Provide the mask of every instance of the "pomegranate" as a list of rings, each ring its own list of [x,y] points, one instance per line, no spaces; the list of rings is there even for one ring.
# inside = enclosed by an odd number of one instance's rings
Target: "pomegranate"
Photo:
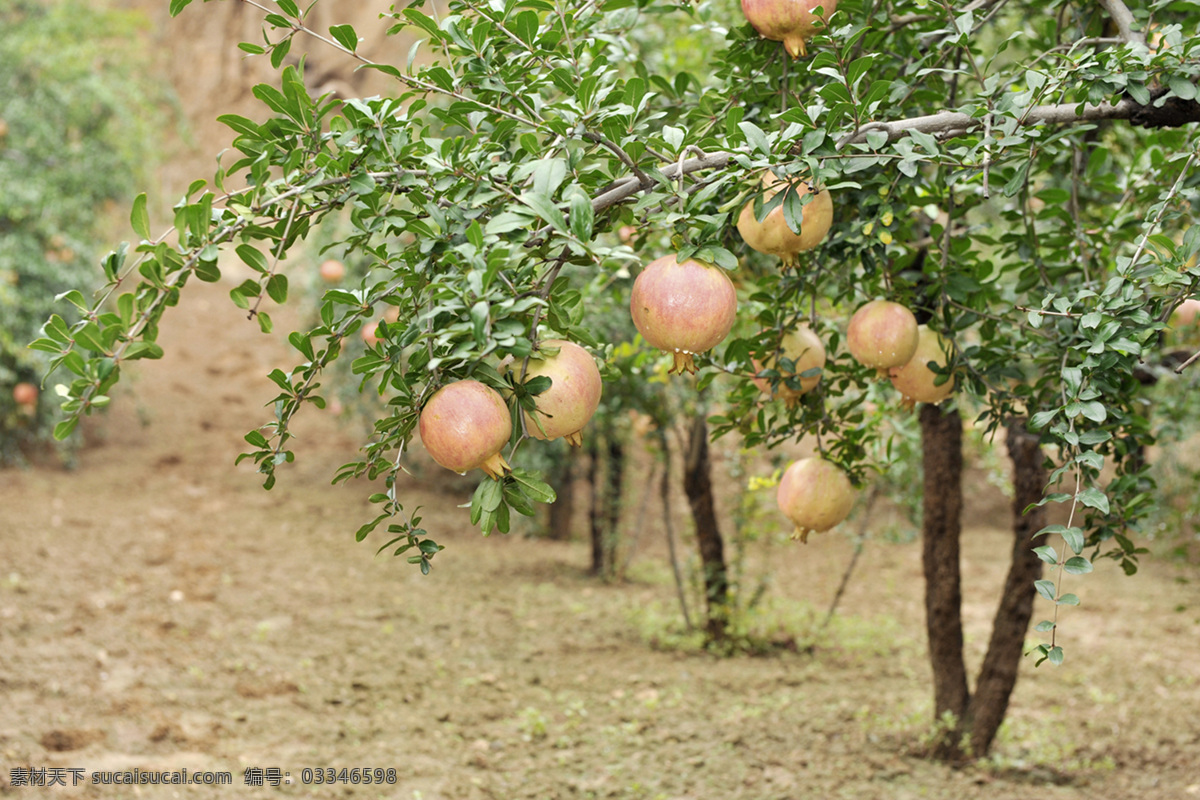
[[[738,218],[737,227],[742,237],[749,246],[758,252],[781,257],[784,268],[794,266],[797,254],[817,247],[824,240],[832,224],[833,206],[829,190],[813,193],[813,187],[803,181],[794,181],[791,185],[803,196],[813,194],[813,199],[802,207],[801,234],[793,233],[785,221],[782,204],[771,210],[760,223],[755,216],[753,198],[744,206]],[[763,174],[762,183],[765,190],[762,202],[767,203],[780,191],[787,187],[784,183],[769,170]]]
[[[432,458],[440,465],[461,474],[478,467],[493,478],[499,479],[511,469],[501,454],[501,450],[511,437],[512,425],[508,407],[498,392],[475,380],[462,380],[445,385],[430,398],[421,412],[418,426],[420,439]]]
[[[793,462],[784,473],[777,490],[777,503],[780,509],[795,525],[794,537],[805,543],[809,533],[822,533],[842,522],[849,515],[854,499],[854,492],[848,477],[839,467],[819,457],[813,456]]]
[[[947,365],[953,352],[953,344],[925,325],[920,325],[917,348],[912,358],[904,366],[892,368],[889,372],[892,384],[906,399],[905,405],[911,407],[917,402],[939,403],[953,394],[955,383],[953,376],[940,385],[935,385],[937,374],[928,367],[930,361],[941,367]]]
[[[767,359],[766,368],[777,369],[781,357],[792,360],[795,368],[785,374],[781,369],[780,374],[781,379],[775,388],[775,395],[784,400],[788,406],[795,405],[801,396],[815,387],[820,382],[820,375],[798,378],[800,389],[794,389],[784,381],[813,369],[822,369],[826,361],[826,351],[820,338],[807,325],[803,324],[794,330],[784,334],[779,344],[777,354]],[[770,379],[757,377],[752,379],[755,385],[764,393],[772,394],[772,388]],[[765,367],[756,360],[753,365],[760,371]]]
[[[332,259],[324,261],[319,268],[320,277],[327,283],[338,283],[344,279],[346,272],[345,266],[342,262]]]
[[[1189,298],[1182,301],[1171,314],[1163,341],[1170,347],[1189,347],[1194,345],[1200,335],[1200,300],[1193,298]]]
[[[1177,306],[1170,319],[1170,327],[1174,329],[1182,329],[1196,326],[1198,316],[1200,316],[1200,301],[1194,298],[1190,298],[1183,301]]]
[[[651,346],[672,353],[675,357],[670,373],[696,372],[693,354],[707,351],[727,337],[735,319],[737,303],[736,292],[730,279],[723,269],[692,260],[679,263],[673,254],[653,261],[645,267],[635,280],[631,300],[631,314],[636,328]]]
[[[369,347],[373,347],[382,340],[377,334],[379,322],[367,322],[360,330],[360,335],[362,339]]]
[[[848,325],[846,337],[847,347],[853,357],[865,367],[878,369],[881,377],[886,377],[888,369],[905,365],[915,354],[919,338],[918,323],[912,312],[901,304],[885,300],[872,300],[859,308],[852,317]]]
[[[763,38],[782,42],[788,53],[794,58],[807,54],[806,42],[818,29],[823,27],[837,7],[837,0],[742,0],[742,9],[748,21]]]
[[[15,403],[20,406],[32,408],[37,404],[39,393],[38,387],[32,383],[22,382],[17,384],[13,387],[12,396]]]
[[[558,354],[539,360],[531,360],[526,371],[526,380],[536,376],[548,376],[552,382],[551,386],[535,398],[537,409],[536,417],[525,411],[526,432],[535,439],[550,440],[562,437],[572,446],[582,445],[581,430],[591,418],[598,407],[602,391],[602,379],[593,359],[586,349],[566,340],[552,339],[541,343],[540,347],[558,348]]]

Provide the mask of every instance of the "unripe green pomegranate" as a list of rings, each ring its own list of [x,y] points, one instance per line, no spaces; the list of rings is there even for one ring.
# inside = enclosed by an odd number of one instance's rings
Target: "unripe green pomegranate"
[[[551,339],[540,343],[539,348],[558,348],[557,354],[541,359],[531,359],[525,374],[526,380],[538,376],[548,376],[552,382],[550,388],[535,397],[537,411],[535,415],[525,412],[526,430],[532,438],[550,440],[562,437],[572,446],[582,445],[581,430],[593,416],[600,402],[602,391],[602,379],[591,354],[581,346],[565,340]]]
[[[511,469],[501,454],[502,448],[508,443],[512,430],[509,409],[501,396],[493,389],[475,380],[461,380],[444,386],[431,397],[421,412],[418,426],[420,439],[430,455],[438,464],[461,474],[479,467],[492,478],[499,479]]]
[[[653,261],[645,267],[635,280],[631,298],[631,314],[636,328],[651,346],[673,354],[675,360],[670,373],[697,372],[692,355],[706,351],[723,341],[732,328],[736,316],[737,302],[736,292],[725,270],[690,259],[680,263],[673,254]]]
[[[794,405],[802,395],[816,387],[820,380],[820,374],[799,378],[800,390],[795,390],[783,381],[814,369],[822,369],[826,361],[826,351],[820,338],[804,323],[795,329],[785,334],[780,341],[779,354],[768,358],[765,367],[757,361],[753,362],[757,371],[765,368],[778,369],[779,357],[786,357],[794,362],[794,370],[785,374],[781,371],[781,380],[775,388],[775,396],[783,399],[788,406]],[[752,379],[755,385],[767,395],[773,393],[770,379],[757,377]]]
[[[795,525],[794,537],[805,543],[809,534],[827,531],[841,522],[850,514],[854,500],[854,491],[848,477],[840,468],[818,456],[796,460],[785,470],[777,490],[777,503],[780,509]]]
[[[928,365],[931,361],[940,367],[946,367],[953,354],[953,344],[926,325],[920,325],[918,344],[913,357],[903,366],[893,368],[889,371],[891,383],[905,398],[905,406],[912,407],[916,402],[939,403],[949,397],[954,392],[955,380],[952,374],[941,386],[934,383],[938,376]]]
[[[801,213],[801,233],[795,234],[788,226],[784,217],[782,204],[773,209],[759,223],[754,212],[754,199],[749,200],[739,214],[737,225],[738,231],[749,246],[759,252],[780,257],[785,268],[794,266],[799,253],[815,248],[824,240],[832,224],[833,206],[829,190],[814,193],[812,188],[807,182],[797,180],[792,183],[801,197],[812,193],[813,199],[803,206]],[[764,188],[763,203],[769,202],[777,193],[786,189],[787,185],[767,169],[762,178]]]
[[[890,368],[903,366],[912,358],[916,351],[919,339],[919,328],[916,318],[910,310],[901,304],[885,300],[873,300],[860,307],[851,318],[847,328],[846,343],[851,355],[862,365],[879,371],[882,377],[886,377]]]
[[[769,40],[781,41],[789,54],[794,58],[807,54],[806,42],[830,17],[837,8],[837,0],[742,0],[742,9],[747,19],[761,36]],[[819,8],[822,14],[817,14]]]

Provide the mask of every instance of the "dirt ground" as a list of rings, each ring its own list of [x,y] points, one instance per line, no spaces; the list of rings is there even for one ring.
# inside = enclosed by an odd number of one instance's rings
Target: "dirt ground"
[[[368,512],[366,485],[330,486],[334,469],[355,455],[349,431],[315,409],[302,425],[298,462],[266,493],[249,466],[233,467],[243,433],[267,419],[268,370],[286,359],[282,334],[267,340],[239,316],[222,285],[193,287],[163,327],[164,361],[141,365],[108,414],[94,424],[74,472],[50,465],[0,473],[0,796],[199,797],[276,793],[301,797],[464,798],[1027,798],[1184,798],[1200,796],[1200,588],[1196,567],[1150,557],[1136,578],[1124,578],[1108,563],[1074,586],[1084,603],[1062,620],[1067,665],[1035,669],[1026,662],[995,756],[986,764],[955,770],[920,758],[921,737],[929,730],[930,686],[925,654],[918,543],[870,543],[834,623],[811,652],[728,659],[649,646],[678,616],[658,528],[649,524],[629,581],[609,586],[586,577],[586,545],[477,534],[461,509],[475,482],[427,472],[405,490],[447,547],[429,577],[352,539]],[[849,537],[833,533],[808,544],[770,550],[771,596],[796,628],[809,630],[828,605],[851,553]],[[1009,547],[1004,500],[981,489],[972,493],[964,562],[970,660],[979,663]],[[11,787],[13,767],[228,771],[237,787]],[[303,785],[304,768],[395,768],[394,785]],[[293,782],[280,788],[245,788],[245,769],[281,768]]]

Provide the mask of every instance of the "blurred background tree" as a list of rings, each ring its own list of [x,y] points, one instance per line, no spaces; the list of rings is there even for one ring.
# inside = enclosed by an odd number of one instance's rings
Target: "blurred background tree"
[[[18,463],[51,443],[56,403],[31,393],[28,386],[38,387],[47,370],[48,356],[27,347],[51,313],[70,308],[54,299],[69,289],[87,290],[101,285],[103,273],[95,267],[102,245],[136,187],[145,183],[169,109],[169,94],[150,74],[143,49],[128,45],[139,36],[145,23],[140,15],[98,10],[79,0],[47,3],[30,0],[0,0],[0,192],[0,464]],[[68,461],[74,439],[59,446]]]

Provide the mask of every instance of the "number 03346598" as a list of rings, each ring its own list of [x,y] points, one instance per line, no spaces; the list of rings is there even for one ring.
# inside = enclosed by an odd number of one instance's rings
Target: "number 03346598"
[[[343,768],[339,770],[334,768],[304,768],[301,772],[301,782],[307,785],[340,784],[395,784],[397,780],[397,772],[395,768],[357,768],[349,769]]]

